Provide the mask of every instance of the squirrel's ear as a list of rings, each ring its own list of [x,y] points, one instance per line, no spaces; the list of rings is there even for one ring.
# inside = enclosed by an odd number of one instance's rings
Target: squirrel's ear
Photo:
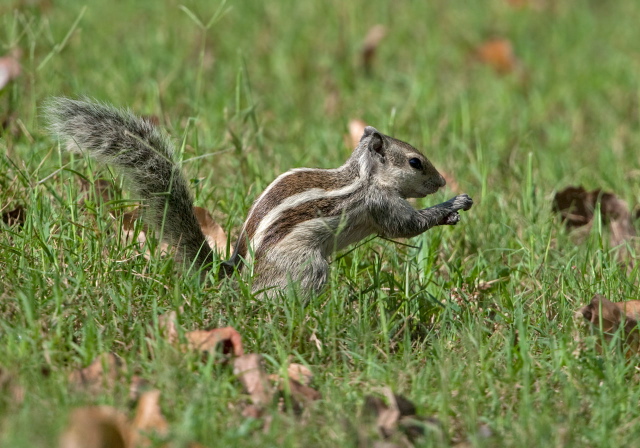
[[[367,137],[374,133],[379,133],[379,131],[377,131],[377,129],[371,126],[366,126],[364,130],[363,134],[360,140],[361,141],[365,139]]]
[[[365,130],[361,140],[369,136],[369,141],[367,146],[372,155],[377,155],[381,159],[380,161],[384,162],[385,153],[384,140],[382,134],[378,132],[375,128],[369,126],[365,128]]]

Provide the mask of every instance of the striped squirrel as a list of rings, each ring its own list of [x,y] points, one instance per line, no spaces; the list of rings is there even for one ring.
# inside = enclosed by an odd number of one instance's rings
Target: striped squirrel
[[[336,169],[294,169],[278,176],[254,202],[245,221],[231,258],[220,266],[220,273],[227,274],[245,264],[253,265],[253,291],[280,290],[295,281],[305,295],[320,292],[327,280],[329,267],[328,257],[333,253],[374,233],[391,238],[416,236],[435,226],[456,224],[460,218],[457,211],[470,209],[474,202],[465,193],[430,208],[415,210],[405,198],[421,198],[433,193],[446,184],[445,180],[426,157],[409,144],[382,134],[372,127],[366,127],[359,144],[344,165]],[[177,247],[180,258],[202,269],[203,275],[213,268],[215,259],[192,211],[193,201],[187,183],[173,157],[174,149],[168,137],[150,122],[129,112],[98,103],[55,97],[44,107],[50,130],[58,136],[69,151],[86,151],[98,161],[118,167],[130,189],[146,203],[144,219],[157,229],[161,229],[168,243]]]

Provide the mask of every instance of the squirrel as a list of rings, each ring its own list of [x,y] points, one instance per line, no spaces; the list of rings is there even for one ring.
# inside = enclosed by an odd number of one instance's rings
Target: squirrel
[[[319,293],[327,281],[330,254],[373,234],[391,238],[416,236],[435,226],[458,224],[460,210],[469,210],[474,202],[467,194],[461,194],[443,203],[421,210],[414,209],[406,198],[423,198],[444,186],[447,182],[427,158],[411,145],[381,133],[373,127],[367,126],[358,145],[344,165],[335,169],[297,168],[281,174],[259,196],[251,206],[230,259],[220,265],[220,275],[227,275],[246,264],[253,266],[252,292],[269,294],[296,283],[304,295]],[[167,135],[148,120],[138,117],[131,112],[100,103],[54,97],[44,107],[50,131],[59,137],[69,151],[79,152],[86,151],[98,161],[118,168],[130,189],[146,203],[143,220],[157,229],[162,229],[165,240],[176,247],[180,258],[200,269],[204,276],[214,268],[216,257],[207,243],[193,211],[193,200],[186,180],[174,159],[174,147]]]

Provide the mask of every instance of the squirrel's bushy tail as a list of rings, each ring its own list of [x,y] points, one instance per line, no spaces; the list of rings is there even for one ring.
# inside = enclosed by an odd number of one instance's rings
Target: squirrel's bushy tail
[[[98,103],[61,98],[53,98],[46,103],[44,111],[51,132],[57,135],[69,151],[87,153],[100,162],[114,166],[124,175],[125,181],[134,194],[145,202],[144,220],[162,232],[165,240],[178,248],[181,256],[187,262],[194,262],[197,268],[207,265],[213,261],[212,252],[207,243],[193,211],[193,201],[186,181],[174,160],[174,150],[169,138],[149,121],[136,116],[129,111]]]

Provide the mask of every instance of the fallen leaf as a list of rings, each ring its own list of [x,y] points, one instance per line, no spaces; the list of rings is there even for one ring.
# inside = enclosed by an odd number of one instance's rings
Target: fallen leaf
[[[137,375],[134,375],[131,380],[131,383],[129,389],[129,398],[130,402],[134,403],[138,402],[143,393],[147,391],[151,388],[150,382],[143,378]]]
[[[151,446],[151,441],[148,436],[154,434],[161,437],[166,437],[169,429],[168,424],[165,418],[162,414],[159,403],[160,397],[160,390],[152,390],[142,394],[139,401],[136,410],[136,414],[132,424],[132,429],[133,433],[132,437],[133,441],[132,446],[143,446],[141,447]]]
[[[394,394],[389,387],[385,387],[382,391],[388,403],[376,396],[368,396],[365,398],[364,415],[372,415],[376,417],[376,422],[379,430],[384,437],[389,437],[394,433],[401,418],[415,415],[416,411],[415,405],[410,401],[402,396]]]
[[[227,237],[222,227],[213,219],[211,215],[206,209],[199,207],[194,207],[193,209],[207,242],[211,248],[220,252],[226,251],[227,243]]]
[[[313,375],[310,369],[303,365],[296,363],[290,363],[287,369],[287,373],[290,379],[292,379],[306,386],[310,385],[313,379]]]
[[[19,60],[21,53],[19,50],[15,50],[10,54],[0,58],[0,90],[4,88],[8,83],[16,78],[20,75],[21,71],[21,66]]]
[[[305,407],[311,402],[321,399],[322,395],[316,390],[293,379],[289,378],[288,382],[280,381],[279,390],[282,393],[289,392],[292,403],[294,413],[300,414]],[[289,388],[284,388],[286,383]]]
[[[196,330],[184,333],[187,344],[181,347],[182,351],[191,350],[206,352],[212,354],[216,353],[218,349],[221,349],[222,353],[227,355],[240,356],[244,354],[241,335],[232,327],[226,327],[210,330]],[[173,345],[179,345],[179,335],[177,318],[177,314],[174,310],[158,317],[158,324],[160,335]]]
[[[591,323],[597,329],[602,332],[604,337],[608,342],[620,328],[622,339],[626,345],[626,352],[627,356],[637,352],[640,347],[640,331],[638,328],[638,321],[640,317],[640,301],[636,300],[621,302],[611,302],[602,295],[596,294],[592,299],[590,304],[578,310],[578,314]]]
[[[582,186],[576,187],[570,186],[559,192],[554,196],[552,208],[554,212],[559,213],[564,223],[570,228],[574,228],[587,225],[592,222],[596,205],[600,202],[600,214],[603,222],[609,223],[611,231],[610,242],[612,247],[618,246],[636,234],[631,219],[631,214],[627,203],[611,193],[598,189],[588,192]]]
[[[272,401],[272,392],[269,386],[269,379],[264,370],[262,357],[257,354],[248,354],[240,356],[234,360],[234,373],[238,378],[244,387],[245,391],[249,394],[253,404],[259,407],[263,407]]]
[[[188,342],[188,348],[192,350],[196,350],[208,352],[214,354],[220,344],[223,354],[231,354],[234,356],[242,356],[243,352],[242,339],[240,334],[232,327],[225,327],[223,328],[208,330],[197,330],[185,333],[185,336]]]
[[[87,391],[93,394],[97,394],[108,388],[112,388],[117,380],[121,377],[126,369],[126,364],[124,360],[112,353],[104,353],[95,358],[89,366],[83,369],[79,369],[71,373],[68,378],[70,383],[76,387]]]
[[[109,406],[80,407],[71,413],[68,426],[61,436],[59,443],[59,448],[133,448],[130,428],[125,415],[114,408]]]
[[[172,345],[176,345],[179,341],[178,325],[177,320],[177,315],[176,311],[171,311],[171,312],[158,316],[158,325],[161,336],[165,339]]]
[[[414,404],[406,398],[400,395],[394,394],[389,387],[382,389],[385,400],[379,397],[370,395],[365,398],[365,402],[362,415],[375,418],[377,427],[380,434],[385,438],[395,437],[405,441],[404,436],[408,437],[407,443],[412,442],[425,435],[428,429],[432,434],[436,434],[441,441],[444,441],[444,430],[441,423],[438,419],[430,417],[421,417],[416,415],[417,410]]]
[[[227,243],[227,237],[222,228],[212,217],[208,211],[200,207],[192,207],[196,217],[207,242],[211,249],[221,252],[226,251]],[[137,208],[129,212],[124,213],[122,216],[123,239],[128,244],[132,242],[134,237],[136,242],[142,247],[147,242],[147,235],[150,230],[149,225],[143,224],[139,232],[136,235],[135,228],[135,222],[142,218],[142,208]],[[158,247],[161,255],[167,255],[170,249],[166,242],[160,241]],[[147,249],[144,254],[146,259],[150,259],[150,253]]]
[[[9,372],[5,368],[0,368],[0,402],[7,400],[12,404],[19,405],[24,401],[25,392],[23,387],[18,382],[15,375]]]
[[[26,211],[23,206],[20,205],[12,210],[8,211],[2,213],[2,220],[7,226],[11,227],[15,225],[21,228],[24,223],[26,214]]]
[[[322,395],[317,391],[309,386],[313,378],[311,371],[306,367],[300,364],[292,363],[287,367],[287,374],[284,378],[276,374],[269,375],[268,378],[273,382],[277,384],[277,388],[280,394],[280,404],[283,410],[288,401],[286,400],[285,393],[289,396],[293,410],[297,414],[301,413],[308,403],[320,399]]]
[[[521,66],[515,56],[512,44],[509,40],[502,38],[496,38],[487,41],[480,45],[476,50],[476,55],[480,61],[490,66],[499,74],[505,74],[513,72]]]
[[[141,219],[141,208],[137,208],[129,212],[122,213],[122,237],[126,245],[134,242],[134,236],[136,241],[139,245],[139,249],[143,247],[147,240],[146,234],[150,230],[146,224],[142,224],[140,229],[136,234],[136,221]],[[160,249],[161,253],[165,253],[168,248],[166,243],[160,242]],[[144,255],[145,259],[150,259],[150,251],[145,250]]]
[[[349,133],[345,137],[345,144],[348,148],[353,149],[358,146],[363,135],[366,127],[366,123],[362,120],[358,119],[351,119],[348,124],[348,129]]]
[[[380,43],[386,35],[386,29],[383,25],[377,24],[370,28],[365,37],[361,52],[362,65],[367,73],[371,73],[374,59]]]

